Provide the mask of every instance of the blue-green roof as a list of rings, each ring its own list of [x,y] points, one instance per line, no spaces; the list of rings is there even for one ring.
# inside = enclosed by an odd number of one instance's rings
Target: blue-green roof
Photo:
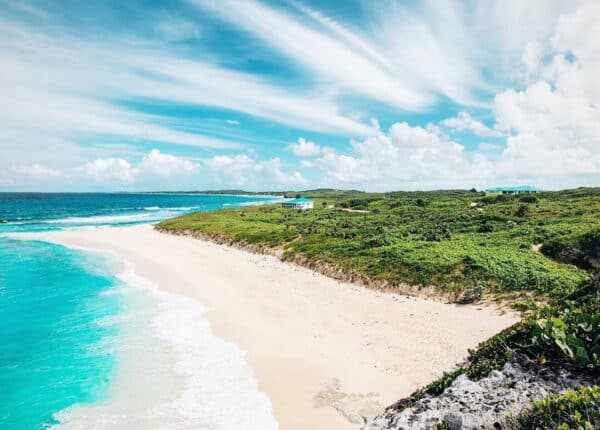
[[[312,201],[311,199],[303,198],[296,198],[292,199],[287,199],[282,202],[284,203],[311,203]]]
[[[525,185],[524,186],[520,186],[500,187],[496,187],[487,189],[487,191],[492,192],[500,192],[504,191],[513,192],[527,192],[542,191],[538,188],[533,186]]]

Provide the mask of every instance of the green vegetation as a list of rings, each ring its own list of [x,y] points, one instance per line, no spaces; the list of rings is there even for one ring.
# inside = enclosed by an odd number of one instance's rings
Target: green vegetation
[[[566,263],[573,264],[585,269],[591,269],[598,265],[600,261],[600,228],[594,228],[596,229],[586,230],[559,236],[551,239],[544,243],[542,250],[544,254],[557,260]]]
[[[588,287],[582,289],[570,297],[556,300],[549,306],[544,307],[538,310],[527,320],[527,332],[531,338],[531,343],[528,350],[533,352],[539,361],[545,364],[551,361],[557,364],[561,364],[566,361],[572,366],[593,369],[597,372],[600,368],[600,274],[590,282]]]
[[[419,400],[427,395],[436,396],[442,393],[460,374],[466,374],[471,380],[477,380],[488,375],[491,370],[500,369],[508,362],[521,356],[526,357],[542,366],[567,369],[574,373],[590,375],[598,378],[600,371],[600,273],[580,286],[576,292],[566,296],[553,298],[549,304],[526,312],[522,321],[496,335],[479,345],[477,349],[469,352],[469,357],[466,364],[450,372],[446,373],[436,380],[396,403],[391,408],[401,410],[412,406]],[[587,387],[578,393],[553,396],[542,402],[532,404],[532,410],[519,417],[519,422],[522,429],[579,428],[587,429],[584,421],[578,422],[582,427],[575,425],[574,417],[590,417],[590,411],[595,410],[594,420],[588,421],[598,428],[599,406],[598,387],[594,387],[593,403],[582,402],[591,391]]]
[[[519,428],[525,430],[534,429],[581,430],[594,430],[600,428],[600,389],[597,385],[593,387],[583,387],[576,391],[570,391],[560,395],[551,395],[541,401],[533,403],[531,409],[519,416],[518,421]]]
[[[396,411],[409,407],[424,396],[441,394],[461,373],[477,380],[517,357],[526,357],[542,366],[559,367],[598,377],[600,369],[600,189],[582,189],[540,193],[533,195],[487,195],[474,191],[400,192],[380,194],[335,191],[305,192],[301,196],[315,199],[315,209],[306,211],[283,210],[276,205],[240,208],[223,211],[192,214],[161,222],[159,228],[170,231],[186,231],[219,236],[228,240],[283,250],[284,258],[326,263],[347,273],[393,285],[404,283],[427,286],[433,285],[464,303],[474,302],[491,297],[513,299],[513,305],[522,311],[523,321],[488,340],[472,351],[465,365],[447,374],[392,406]],[[521,428],[598,429],[598,387],[549,398],[533,405],[531,410],[518,418]]]
[[[301,212],[282,209],[275,205],[240,208],[222,211],[198,213],[162,222],[160,228],[171,230],[187,230],[221,236],[234,241],[284,249],[285,258],[302,257],[309,261],[321,261],[355,275],[392,284],[434,285],[446,292],[461,297],[467,292],[467,299],[475,300],[483,296],[533,292],[551,296],[575,291],[578,285],[587,278],[589,264],[576,267],[577,261],[558,258],[569,243],[560,239],[586,234],[600,228],[600,189],[578,189],[519,196],[497,195],[489,196],[471,191],[401,192],[381,194],[337,191],[303,192],[302,196],[315,198],[315,209]],[[544,243],[542,254],[533,250],[532,245]]]

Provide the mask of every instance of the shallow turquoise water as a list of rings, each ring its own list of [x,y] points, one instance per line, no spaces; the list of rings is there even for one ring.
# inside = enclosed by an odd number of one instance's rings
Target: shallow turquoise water
[[[2,392],[0,396],[0,429],[31,429],[44,428],[54,423],[52,414],[74,403],[94,402],[101,398],[110,382],[113,365],[109,339],[118,334],[118,327],[99,324],[104,317],[117,314],[120,310],[119,295],[106,294],[116,283],[97,255],[92,263],[89,255],[48,243],[0,238],[0,385]]]
[[[153,222],[184,213],[219,209],[262,202],[265,198],[230,196],[209,196],[193,194],[66,194],[0,193],[0,430],[26,430],[47,428],[57,423],[56,416],[62,417],[75,406],[108,404],[122,355],[123,345],[136,344],[130,336],[150,335],[137,329],[133,330],[131,321],[123,323],[119,317],[142,311],[138,294],[123,294],[123,282],[115,276],[115,262],[99,254],[70,249],[62,246],[31,239],[21,234],[69,228],[112,225],[117,226]],[[152,376],[158,381],[155,386],[167,387],[173,378],[159,353],[143,377],[145,381],[163,366],[163,373]],[[87,415],[76,428],[95,428]],[[143,316],[136,324],[144,323],[150,317]],[[147,350],[140,348],[140,356],[149,354]],[[191,428],[184,420],[182,428]],[[117,424],[110,428],[124,428]]]

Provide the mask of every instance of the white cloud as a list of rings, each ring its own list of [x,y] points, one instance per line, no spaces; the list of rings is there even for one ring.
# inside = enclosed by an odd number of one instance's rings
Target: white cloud
[[[331,37],[322,29],[305,25],[301,19],[297,19],[279,10],[254,1],[244,1],[226,0],[219,2],[207,0],[195,0],[194,4],[249,32],[317,74],[344,87],[385,102],[408,109],[421,108],[431,101],[430,96],[424,95],[407,82],[400,79],[375,60],[369,59],[367,54],[375,52],[373,47],[365,54],[366,42],[361,42],[361,46],[357,46],[357,39],[344,41],[340,38]],[[380,59],[385,57],[379,54]]]
[[[282,164],[281,160],[277,157],[269,160],[256,160],[244,154],[240,154],[235,156],[216,156],[204,161],[205,165],[218,175],[217,180],[226,185],[232,183],[237,186],[242,186],[254,188],[260,187],[267,188],[275,186],[297,186],[307,183],[304,178],[298,171],[286,171]],[[224,182],[223,178],[229,178]]]
[[[248,175],[252,170],[255,164],[254,160],[244,154],[240,154],[233,157],[225,155],[215,156],[212,158],[204,161],[205,165],[213,171],[217,173],[218,177],[224,176],[230,178],[235,185],[241,186],[246,185],[248,179]]]
[[[68,188],[78,190],[153,189],[187,189],[194,188],[200,164],[188,159],[163,153],[154,148],[137,162],[133,162],[125,158],[119,157],[111,157],[97,158],[82,164],[58,169],[48,167],[39,163],[27,164],[9,165],[3,170],[10,175],[0,175],[0,185],[20,190],[49,190],[54,191]]]
[[[401,188],[427,187],[436,184],[452,184],[463,175],[468,166],[463,157],[464,147],[431,130],[420,127],[412,127],[405,123],[396,123],[390,129],[388,134],[383,134],[352,144],[356,155],[341,155],[330,149],[326,149],[323,156],[316,161],[324,168],[331,182],[339,184],[353,185],[368,189],[387,190]]]
[[[177,42],[188,41],[200,38],[202,34],[201,30],[197,23],[187,19],[160,16],[155,21],[156,23],[155,28],[161,37],[163,39],[169,42]]]
[[[255,170],[266,175],[270,183],[287,186],[296,186],[305,184],[306,181],[300,172],[290,170],[288,171],[283,167],[280,159],[276,157],[272,159],[258,163]]]
[[[134,57],[144,55],[143,49],[123,45],[120,50],[65,36],[58,32],[44,34],[35,29],[2,19],[0,14],[0,48],[3,52],[2,57],[3,76],[0,87],[3,97],[0,101],[0,112],[3,128],[8,135],[19,134],[28,142],[41,141],[40,147],[50,139],[70,139],[82,133],[117,136],[186,145],[216,148],[231,148],[237,145],[233,142],[181,131],[159,124],[167,119],[143,114],[107,103],[106,98],[141,95],[144,85],[148,85],[152,78],[136,78],[133,69]],[[16,145],[20,143],[8,141],[5,146]],[[169,100],[169,95],[163,94],[164,100]]]
[[[292,143],[287,146],[287,149],[291,151],[296,155],[302,157],[306,157],[315,156],[321,153],[321,147],[313,142],[307,141],[304,138],[300,137],[296,143]]]
[[[0,49],[2,53],[2,79],[0,83],[0,115],[4,138],[0,150],[0,158],[28,158],[30,154],[45,150],[52,141],[68,142],[69,147],[76,147],[80,135],[117,138],[212,148],[233,148],[241,146],[235,141],[203,135],[201,129],[190,133],[190,121],[141,113],[130,105],[110,103],[111,99],[130,101],[141,97],[169,104],[181,103],[235,110],[287,125],[323,132],[339,132],[360,136],[370,134],[370,127],[340,114],[338,106],[328,95],[309,90],[301,92],[289,90],[249,73],[228,70],[203,59],[189,59],[183,51],[170,49],[169,40],[194,37],[195,31],[189,25],[182,34],[167,34],[178,22],[170,19],[159,32],[164,39],[160,43],[143,39],[125,40],[105,34],[102,38],[65,30],[50,21],[41,27],[5,17],[0,12]],[[89,158],[90,151],[54,151],[57,158],[59,152],[65,160],[78,156],[80,163]]]
[[[525,68],[525,77],[527,80],[531,78],[531,76],[537,74],[542,64],[544,52],[544,47],[541,43],[537,42],[528,42],[525,47],[522,57],[522,62]]]
[[[495,124],[493,130],[464,112],[442,122],[444,126],[463,131],[467,130],[479,135],[495,136],[498,131],[508,134],[504,150],[498,158],[488,159],[482,152],[498,149],[496,145],[484,142],[479,145],[479,153],[469,153],[435,127],[412,127],[405,123],[395,123],[388,132],[353,144],[354,154],[344,156],[327,148],[318,162],[325,170],[331,184],[348,184],[373,189],[424,188],[490,185],[496,183],[530,183],[550,188],[598,183],[600,179],[600,80],[600,52],[593,41],[600,39],[600,2],[589,2],[574,13],[561,17],[554,36],[550,38],[550,46],[544,47],[551,56],[545,63],[529,44],[525,49],[525,65],[528,75],[523,77],[529,84],[522,90],[508,89],[497,94],[494,103]]]
[[[369,135],[372,129],[367,125],[341,114],[338,106],[329,94],[317,90],[300,92],[285,89],[271,84],[266,80],[247,73],[237,72],[217,67],[204,62],[188,60],[165,55],[158,58],[138,56],[133,66],[140,67],[169,78],[169,81],[136,77],[132,87],[139,92],[130,95],[139,95],[199,105],[206,105],[233,110],[268,119],[283,124],[299,128],[325,132],[341,132],[352,135]],[[122,91],[128,93],[129,89],[124,87]]]
[[[526,181],[546,187],[570,183],[576,178],[582,183],[600,175],[600,79],[600,52],[593,41],[599,39],[600,4],[591,1],[572,14],[557,18],[562,5],[552,4],[549,11],[541,4],[537,4],[544,10],[539,21],[532,21],[532,28],[511,35],[504,31],[509,57],[521,60],[524,70],[519,76],[525,86],[522,90],[509,89],[498,93],[494,100],[493,109],[495,122],[492,128],[463,111],[440,124],[454,132],[466,131],[482,137],[506,137],[505,148],[498,158],[489,159],[483,154],[499,149],[500,145],[484,142],[479,145],[479,153],[468,152],[436,126],[412,127],[405,123],[395,123],[389,131],[354,143],[350,154],[342,154],[329,148],[321,149],[322,155],[317,161],[330,185],[354,186],[367,189],[435,188],[482,186],[497,183],[522,183]],[[268,22],[286,18],[261,6],[257,13]],[[527,9],[514,4],[517,16],[525,17]],[[330,22],[332,31],[347,39],[335,22]],[[498,11],[497,21],[506,23],[508,18]],[[307,143],[297,142],[288,149],[307,147]],[[553,34],[547,23],[558,23]],[[445,11],[453,19],[457,17],[451,11]],[[460,71],[457,76],[470,76]],[[297,155],[310,153],[300,150]],[[459,84],[454,90],[462,91]],[[497,3],[500,12],[502,5]]]
[[[490,105],[480,94],[492,95],[495,90],[494,80],[506,78],[519,60],[524,44],[529,41],[548,38],[561,13],[573,9],[577,3],[558,0],[494,0],[483,2],[467,3],[459,1],[385,2],[382,7],[369,4],[360,9],[361,21],[347,24],[298,2],[291,3],[302,15],[288,13],[285,8],[254,0],[243,1],[227,0],[216,2],[209,0],[188,0],[193,4],[248,33],[309,72],[330,91],[342,91],[354,93],[407,110],[419,110],[436,102],[440,95],[460,104],[471,105]],[[503,72],[490,77],[489,71]]]
[[[111,158],[98,159],[86,163],[82,166],[76,169],[76,172],[93,181],[108,183],[115,182],[119,184],[132,182],[134,178],[134,172],[131,164],[126,160],[122,158]]]
[[[24,176],[33,179],[37,180],[46,179],[52,179],[61,176],[61,172],[59,170],[53,169],[48,168],[38,163],[28,165],[18,165],[13,167],[12,170],[15,174]]]
[[[77,144],[82,135],[127,142],[148,141],[209,148],[237,148],[244,131],[219,123],[224,139],[202,134],[202,127],[180,118],[143,114],[129,104],[112,102],[145,99],[169,105],[184,104],[234,110],[289,126],[357,138],[347,155],[303,140],[288,146],[297,156],[320,156],[318,163],[330,180],[363,188],[444,187],[484,180],[508,182],[522,178],[558,183],[585,176],[600,178],[600,52],[595,41],[600,40],[600,3],[592,1],[494,0],[467,5],[459,1],[386,4],[386,8],[365,8],[362,22],[348,25],[300,4],[272,6],[257,2],[189,0],[254,36],[257,40],[299,66],[294,72],[303,77],[301,88],[287,88],[267,74],[259,75],[223,67],[209,54],[200,58],[183,49],[175,49],[167,42],[202,38],[200,27],[188,17],[156,23],[154,39],[90,35],[56,26],[51,12],[22,12],[45,19],[42,27],[7,18],[9,12],[0,12],[0,46],[3,76],[0,82],[0,122],[3,132],[0,154],[1,183],[14,185],[17,179],[82,186],[93,183],[110,188],[112,182],[134,187],[163,183],[189,185],[197,172],[211,171],[219,180],[268,187],[277,183],[302,183],[304,177],[271,154],[269,160],[257,160],[254,155],[221,155],[199,162],[155,151],[145,155],[92,145],[84,147]],[[370,103],[341,107],[356,95],[410,110],[421,109],[443,96],[459,104],[479,105],[493,96],[494,126],[489,126],[464,111],[436,126],[412,127],[405,123],[394,124],[387,134],[381,132],[377,121],[368,124]],[[455,142],[454,131],[466,131],[485,138],[507,136],[503,152],[490,161],[484,155],[494,149],[486,142],[480,144],[478,156]],[[296,7],[302,14],[293,17],[286,11]],[[300,160],[300,165],[307,168],[312,161]],[[239,125],[236,120],[224,120],[228,125]],[[356,118],[350,112],[365,112]]]
[[[153,149],[148,155],[144,157],[137,167],[137,171],[140,173],[164,177],[168,177],[175,174],[180,175],[187,175],[193,173],[198,169],[198,165],[186,159],[167,154],[163,154],[157,149]]]
[[[311,168],[315,167],[317,165],[313,162],[308,160],[300,160],[300,164],[304,167]]]
[[[503,135],[502,133],[489,127],[482,122],[471,117],[469,113],[460,111],[456,117],[448,118],[442,121],[441,124],[455,132],[469,132],[481,137],[499,137]]]
[[[495,99],[494,109],[498,126],[512,132],[498,167],[500,173],[513,175],[561,178],[588,175],[600,175],[600,84],[597,78],[600,74],[600,51],[592,40],[600,39],[600,30],[597,24],[600,20],[600,2],[589,2],[574,13],[561,18],[550,47],[552,51],[551,60],[537,66],[536,81],[519,92],[511,89],[498,94]],[[567,57],[573,55],[572,60]]]
[[[226,122],[227,123],[231,125],[240,125],[240,122],[236,120],[227,119]]]

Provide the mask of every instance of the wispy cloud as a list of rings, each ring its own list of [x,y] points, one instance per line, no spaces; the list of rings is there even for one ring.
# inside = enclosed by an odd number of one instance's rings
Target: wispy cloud
[[[297,142],[289,144],[286,148],[291,151],[296,155],[302,157],[306,157],[315,156],[321,153],[321,147],[313,142],[307,140],[301,137],[300,137]]]
[[[358,94],[406,110],[419,110],[432,105],[442,96],[463,105],[489,106],[489,99],[482,98],[482,94],[490,95],[495,90],[497,77],[491,80],[490,71],[505,66],[502,61],[514,66],[525,43],[548,35],[561,12],[566,6],[557,1],[538,4],[543,13],[530,13],[535,7],[526,7],[515,1],[502,2],[498,1],[482,2],[472,5],[456,1],[435,1],[369,4],[363,8],[364,20],[351,26],[302,3],[292,3],[293,10],[300,13],[292,14],[289,9],[264,3],[258,0],[234,1],[189,0],[193,5],[244,31],[306,70],[319,81],[344,91]],[[490,43],[505,51],[500,61],[489,49]],[[524,23],[516,29],[509,23],[512,18]],[[491,35],[489,27],[496,29]]]
[[[301,2],[177,0],[166,5],[156,2],[138,19],[136,0],[123,10],[101,1],[67,13],[54,3],[0,1],[0,57],[2,69],[0,84],[0,187],[14,187],[16,177],[44,185],[44,180],[69,187],[76,172],[101,187],[153,185],[169,172],[169,183],[184,185],[210,180],[228,186],[233,182],[259,186],[308,183],[293,167],[298,165],[320,186],[319,175],[345,184],[394,187],[435,183],[435,176],[467,183],[480,175],[527,175],[537,172],[550,176],[563,172],[597,175],[598,113],[598,64],[591,21],[598,16],[593,1],[529,0],[382,2],[363,2],[351,17],[341,9]],[[476,136],[487,138],[478,148]],[[290,144],[296,136],[311,136]],[[572,13],[586,2],[583,12]],[[310,141],[327,142],[327,148]]]
[[[372,98],[406,109],[419,109],[430,103],[432,99],[430,95],[418,89],[414,81],[397,76],[381,63],[385,57],[356,36],[350,36],[350,32],[331,20],[305,9],[309,16],[314,18],[313,25],[306,24],[301,20],[277,9],[254,1],[239,2],[234,0],[215,2],[208,0],[190,0],[197,6],[212,13],[233,25],[245,30],[317,75],[320,79],[329,84],[338,85]]]
[[[48,24],[39,29],[31,23],[0,17],[0,48],[2,52],[3,79],[0,83],[0,114],[5,137],[15,136],[28,142],[45,141],[50,138],[75,141],[83,133],[207,148],[239,148],[239,142],[203,135],[200,131],[186,132],[170,124],[180,122],[168,117],[148,114],[119,103],[120,100],[154,100],[159,103],[207,106],[233,110],[288,125],[313,130],[364,135],[370,132],[370,127],[339,114],[336,104],[315,94],[299,94],[271,84],[251,74],[229,70],[202,60],[192,60],[164,47],[116,39],[99,41],[93,37],[70,35]]]
[[[477,136],[484,137],[501,137],[505,134],[497,130],[487,126],[482,122],[472,117],[469,113],[460,111],[456,117],[447,118],[440,123],[454,132],[469,132]]]
[[[257,189],[261,187],[278,186],[289,186],[296,187],[305,185],[307,182],[300,172],[293,170],[290,172],[284,170],[281,160],[277,157],[267,160],[257,160],[245,154],[240,154],[233,156],[216,156],[210,159],[204,160],[204,165],[215,173],[217,183],[225,183]]]

